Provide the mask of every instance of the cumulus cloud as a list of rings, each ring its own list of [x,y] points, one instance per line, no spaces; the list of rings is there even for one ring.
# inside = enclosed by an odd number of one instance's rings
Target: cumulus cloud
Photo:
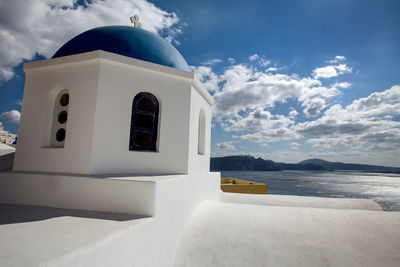
[[[234,64],[235,63],[235,59],[233,58],[228,58],[228,60],[230,64]]]
[[[356,100],[350,105],[348,106],[348,110],[351,112],[361,113],[364,114],[363,116],[371,117],[389,115],[400,115],[400,85],[397,85],[385,91],[381,92],[375,92],[365,98],[361,98]]]
[[[260,65],[264,67],[265,67],[271,64],[271,61],[264,58],[261,58],[260,61]]]
[[[251,132],[267,130],[274,128],[278,128],[284,126],[290,125],[292,122],[291,120],[281,115],[273,115],[268,111],[261,109],[256,109],[246,116],[235,120],[231,120],[229,125],[225,126],[225,130],[232,131],[251,131]]]
[[[225,142],[217,143],[216,145],[216,149],[222,151],[235,151],[236,149],[234,144],[238,142],[234,141],[227,141],[229,142]]]
[[[221,62],[223,61],[220,59],[211,59],[209,60],[208,60],[204,62],[202,62],[202,65],[209,65],[211,66]]]
[[[260,57],[257,61],[249,64],[239,64],[227,66],[219,75],[213,72],[212,68],[207,66],[195,68],[201,80],[205,82],[207,87],[212,86],[214,95],[213,118],[213,123],[219,125],[225,132],[232,132],[232,137],[239,144],[243,140],[265,145],[286,140],[291,142],[290,147],[292,152],[298,151],[302,146],[295,141],[305,137],[306,146],[310,146],[320,151],[330,151],[340,149],[344,155],[350,150],[360,154],[367,155],[372,151],[391,155],[400,150],[400,85],[394,86],[386,91],[373,93],[367,97],[357,99],[345,106],[338,104],[331,104],[336,96],[340,95],[342,89],[349,88],[352,84],[344,81],[336,82],[328,86],[324,85],[318,78],[324,75],[315,71],[311,77],[302,77],[296,74],[285,74],[258,70]],[[217,152],[226,153],[235,149],[235,143],[231,142],[217,143]],[[330,65],[334,70],[336,76],[353,70],[345,64]],[[275,107],[289,103],[287,114],[274,114]],[[300,111],[297,107],[301,107],[305,116],[298,118]],[[346,59],[339,57],[335,60],[342,61]],[[309,156],[315,155],[309,152]]]
[[[289,118],[294,119],[299,113],[295,110],[294,109],[290,111],[289,114]]]
[[[297,150],[300,146],[300,144],[296,142],[292,142],[290,145],[292,150]]]
[[[308,77],[303,78],[296,74],[292,75],[259,71],[252,65],[237,64],[226,67],[220,75],[215,74],[210,66],[193,67],[196,76],[213,95],[214,99],[213,113],[214,123],[218,123],[225,131],[237,132],[234,138],[260,143],[266,143],[299,138],[302,134],[294,130],[295,122],[298,111],[293,109],[287,115],[271,114],[271,110],[279,103],[285,103],[289,101],[296,101],[300,103],[306,117],[315,117],[328,107],[325,101],[340,94],[340,88],[348,85],[344,83],[328,87],[322,85],[321,81]]]
[[[260,57],[256,54],[252,54],[254,55],[249,56],[249,60],[252,61],[254,61],[258,59]]]
[[[261,67],[265,67],[271,64],[271,61],[267,59],[266,59],[264,55],[260,57],[258,54],[254,54],[250,56],[249,57],[250,62],[254,62],[257,61],[257,62]]]
[[[278,68],[274,67],[270,67],[265,71],[268,72],[278,71]]]
[[[262,131],[255,132],[239,135],[234,135],[231,137],[243,140],[250,141],[256,143],[269,143],[276,142],[284,140],[291,140],[300,138],[300,136],[290,127],[280,127],[276,128],[273,128]]]
[[[335,64],[346,60],[346,57],[344,56],[334,56],[336,57],[332,60],[327,60],[326,62],[328,63]]]
[[[331,86],[337,88],[341,88],[345,89],[350,87],[352,84],[348,82],[342,82],[338,83],[335,83]]]
[[[178,16],[172,12],[167,12],[157,7],[153,4],[145,0],[136,0],[132,1],[126,0],[85,1],[86,7],[78,5],[76,0],[60,0],[56,1],[48,0],[14,0],[12,1],[0,1],[0,55],[0,81],[5,81],[13,77],[14,73],[13,68],[25,60],[31,60],[38,54],[50,58],[60,46],[79,33],[94,27],[108,25],[131,25],[129,17],[135,14],[139,14],[143,28],[164,37],[170,41],[176,40],[176,36],[182,31]]]
[[[12,111],[7,111],[0,114],[0,121],[14,123],[18,123],[20,119],[20,112],[16,110],[10,110]]]
[[[317,68],[313,70],[313,77],[316,79],[322,78],[326,79],[334,77],[345,74],[346,73],[350,73],[352,72],[352,68],[347,66],[346,64],[340,64],[338,65],[333,65],[322,67]]]
[[[247,133],[239,135],[234,135],[233,137],[238,139],[245,140],[257,143],[268,143],[283,140],[297,139],[299,136],[293,129],[294,121],[290,118],[283,115],[273,115],[268,111],[260,109],[256,109],[247,116],[236,120],[232,120],[224,126],[226,131],[247,132]]]
[[[324,106],[323,104],[318,111],[315,106],[316,111],[312,111],[310,105],[321,100],[312,101],[312,99],[328,99],[339,94],[339,90],[334,87],[323,87],[320,81],[309,77],[301,78],[297,75],[292,75],[269,73],[256,71],[253,67],[240,64],[226,68],[224,73],[218,76],[218,80],[221,86],[214,96],[214,116],[217,121],[227,119],[237,118],[238,114],[249,109],[254,110],[258,108],[274,107],[275,103],[284,103],[290,99],[295,99],[304,104],[304,109],[308,108],[308,113],[320,111]]]
[[[400,116],[400,85],[396,85],[386,91],[373,93],[367,97],[355,100],[350,104],[345,107],[337,104],[327,109],[322,117],[314,121],[309,121],[297,124],[293,129],[298,133],[302,135],[311,137],[307,142],[313,146],[320,148],[338,148],[336,147],[375,150],[383,149],[386,150],[400,149],[400,122],[392,118]]]
[[[204,87],[211,93],[212,93],[216,91],[218,87],[218,78],[216,74],[212,71],[211,67],[201,66],[197,67],[192,67],[196,78],[200,81],[201,81]]]
[[[326,108],[325,100],[321,98],[314,98],[303,102],[302,106],[305,107],[304,112],[304,114],[308,117],[314,117],[320,114],[321,111],[325,108]]]

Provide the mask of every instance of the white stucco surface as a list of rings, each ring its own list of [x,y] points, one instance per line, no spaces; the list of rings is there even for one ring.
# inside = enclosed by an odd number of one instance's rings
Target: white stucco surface
[[[5,144],[1,144],[0,142],[0,156],[11,153],[15,152],[15,148]]]
[[[247,204],[259,205],[276,206],[299,207],[320,208],[343,209],[353,209],[370,210],[381,211],[383,210],[380,205],[372,200],[368,199],[333,198],[313,197],[298,196],[284,195],[277,195],[269,194],[265,195],[245,194],[226,193],[222,192],[221,195],[221,200],[225,202]]]
[[[59,209],[42,207],[4,204],[0,204],[0,266],[29,266],[48,265],[52,266],[57,265],[64,260],[70,257],[77,257],[77,255],[83,255],[110,239],[117,238],[117,236],[134,231],[143,224],[150,222],[152,219],[129,215],[97,212],[93,212]]]
[[[15,151],[15,148],[7,145],[5,144],[0,144],[0,170],[8,169],[12,169]]]
[[[194,212],[186,228],[177,258],[175,266],[220,266],[317,266],[390,266],[397,267],[400,263],[400,213],[392,212],[358,210],[268,206],[206,201]]]
[[[0,266],[192,266],[360,266],[397,266],[400,261],[400,213],[379,211],[349,209],[349,206],[339,209],[330,208],[274,206],[251,204],[251,200],[247,198],[248,204],[228,203],[209,196],[211,200],[201,201],[198,192],[184,190],[183,186],[184,193],[167,200],[162,196],[163,201],[159,202],[159,211],[152,217],[122,214],[84,211],[20,205],[0,204]],[[176,184],[164,183],[163,193],[171,196],[170,189],[180,185],[182,180],[175,179]],[[275,203],[288,204],[286,196],[276,196]],[[306,204],[311,198],[298,197],[297,201]],[[241,199],[241,194],[232,194]]]
[[[218,197],[220,173],[209,173],[185,175],[143,176],[88,176],[51,173],[32,173],[8,171],[0,171],[0,203],[35,205],[60,208],[121,213],[150,216],[154,215],[169,207],[165,208],[166,203],[176,203],[176,209],[180,206],[193,208],[189,203],[196,203],[206,199]]]
[[[6,266],[35,266],[39,265],[54,266],[172,266],[174,261],[183,230],[189,217],[199,204],[208,199],[216,201],[219,199],[219,189],[220,173],[212,173],[185,175],[148,177],[126,177],[96,178],[65,176],[56,177],[37,173],[35,178],[30,174],[22,179],[15,176],[10,179],[1,172],[0,177],[0,202],[40,204],[56,207],[68,205],[68,209],[53,209],[39,206],[29,207],[20,205],[0,204],[0,263]],[[135,209],[143,212],[138,202],[152,206],[152,217],[143,218],[143,214],[114,214],[124,210],[134,213]],[[143,194],[144,189],[139,186],[141,182],[154,184],[153,193],[149,195]],[[71,210],[73,209],[106,210],[114,213]]]

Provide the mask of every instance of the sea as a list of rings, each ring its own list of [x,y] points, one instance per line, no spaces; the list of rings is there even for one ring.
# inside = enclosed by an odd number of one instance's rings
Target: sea
[[[222,171],[220,177],[241,179],[264,183],[268,184],[268,194],[307,196],[337,198],[362,198],[374,200],[386,211],[395,211],[400,212],[400,174],[382,173],[373,173],[354,171],[269,171],[265,172],[253,171]]]

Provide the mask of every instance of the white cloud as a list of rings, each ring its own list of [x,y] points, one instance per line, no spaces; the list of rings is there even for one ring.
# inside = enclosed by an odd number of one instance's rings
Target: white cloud
[[[332,60],[325,61],[332,64],[335,64],[346,60],[346,57],[344,56],[337,56]]]
[[[271,61],[264,58],[261,58],[260,61],[260,65],[264,67],[265,67],[271,64]]]
[[[239,143],[243,140],[257,143],[262,146],[286,140],[290,141],[290,147],[293,153],[296,149],[304,148],[295,141],[303,137],[309,145],[303,149],[311,147],[319,151],[341,150],[343,155],[350,157],[348,151],[352,150],[365,155],[372,151],[376,153],[384,151],[385,155],[392,155],[395,151],[400,152],[400,85],[394,86],[386,91],[373,93],[367,97],[354,100],[351,104],[344,106],[338,104],[330,105],[332,99],[340,94],[340,90],[348,88],[353,84],[344,81],[334,83],[329,86],[324,86],[320,80],[310,77],[302,77],[296,74],[271,73],[266,71],[258,71],[257,67],[259,61],[249,65],[239,64],[226,67],[220,75],[215,74],[211,68],[202,69],[203,76],[212,81],[215,87],[213,112],[214,124],[218,124],[225,132],[233,132],[232,137]],[[274,108],[280,103],[293,103],[302,107],[302,111],[309,120],[300,123],[295,121],[300,111],[288,106],[288,114],[283,115],[274,113]],[[353,70],[345,64],[332,65],[337,76]],[[218,145],[217,152],[231,151],[233,144],[224,142]],[[304,155],[289,153],[292,158],[307,157]],[[313,152],[307,152],[307,156],[313,157]],[[319,116],[316,120],[311,118]]]
[[[344,107],[338,104],[331,106],[326,110],[321,118],[296,124],[290,113],[288,117],[273,114],[267,110],[259,109],[251,111],[239,118],[228,120],[221,124],[228,131],[234,131],[240,133],[231,137],[238,139],[263,144],[285,140],[296,140],[302,138],[306,138],[308,144],[316,150],[304,153],[301,155],[288,153],[287,158],[295,158],[299,156],[303,159],[309,157],[320,157],[330,160],[376,164],[388,164],[392,166],[398,166],[400,162],[398,155],[400,154],[400,123],[398,119],[400,115],[400,85],[396,85],[386,91],[373,93],[367,97],[358,99]],[[293,141],[290,146],[292,150],[300,149],[299,143]]]
[[[337,88],[341,88],[345,89],[350,87],[352,84],[348,82],[342,82],[338,83],[335,83],[331,86]]]
[[[321,98],[312,98],[314,99],[310,99],[303,102],[302,106],[306,107],[305,108],[303,112],[308,117],[314,117],[320,114],[320,113],[323,109],[327,107],[325,103],[325,100]]]
[[[249,60],[252,61],[254,61],[258,59],[260,57],[256,54],[249,56]]]
[[[300,135],[296,134],[291,127],[279,127],[277,128],[269,129],[262,131],[239,135],[234,135],[231,137],[253,142],[256,143],[269,143],[276,142],[284,140],[292,140],[300,138]]]
[[[5,80],[7,81],[8,80],[12,78],[15,74],[15,73],[12,67],[1,67],[1,62],[0,65],[0,81]],[[0,34],[1,36],[1,32]]]
[[[211,66],[221,62],[223,61],[220,59],[211,59],[209,60],[208,60],[204,62],[200,63],[204,65],[209,65]]]
[[[313,70],[313,76],[315,79],[324,78],[326,79],[334,77],[345,74],[346,73],[350,73],[352,72],[352,68],[347,66],[346,64],[341,64],[339,65],[334,65],[322,67],[317,68]]]
[[[352,68],[347,66],[346,64],[342,64],[334,66],[338,71],[338,74],[341,75],[345,73],[350,73],[352,72]]]
[[[246,140],[257,143],[268,143],[284,140],[296,139],[300,137],[294,131],[292,126],[294,122],[291,118],[280,115],[273,115],[268,111],[260,109],[255,109],[257,110],[250,112],[249,116],[234,120],[229,121],[229,124],[225,125],[225,131],[245,132],[249,132],[244,134],[239,135],[235,135],[232,137],[239,139]]]
[[[200,81],[201,81],[203,85],[210,93],[215,92],[218,88],[218,78],[216,74],[214,73],[210,67],[202,66],[198,67],[192,67],[196,78]]]
[[[322,86],[320,81],[310,78],[301,78],[296,75],[276,74],[255,71],[251,66],[235,65],[228,68],[218,77],[218,81],[222,86],[214,95],[215,104],[214,107],[214,115],[217,121],[225,120],[224,118],[232,119],[238,117],[238,113],[248,110],[253,110],[260,108],[272,107],[277,103],[284,103],[290,99],[295,99],[301,103],[307,104],[312,103],[311,99],[328,99],[339,94],[338,89],[333,87],[330,88]],[[319,108],[324,108],[324,105]],[[304,106],[305,110],[308,107]]]
[[[300,144],[296,142],[292,142],[290,145],[292,150],[297,150],[301,145]]]
[[[290,100],[297,100],[302,106],[307,117],[316,116],[327,107],[326,100],[339,94],[339,89],[333,86],[329,87],[322,86],[319,80],[308,78],[302,78],[297,75],[275,74],[258,71],[252,66],[239,64],[225,68],[221,75],[216,75],[209,66],[194,67],[195,74],[210,92],[214,92],[214,102],[213,111],[214,123],[218,123],[225,131],[233,131],[238,133],[235,138],[264,144],[281,140],[298,139],[301,135],[294,130],[295,118],[299,113],[295,110],[291,110],[287,117],[283,115],[272,115],[270,111],[278,103],[284,103]]]
[[[289,118],[294,119],[299,113],[295,110],[294,109],[290,111],[289,114]]]
[[[236,149],[234,145],[234,144],[238,142],[235,141],[227,141],[229,142],[225,142],[217,143],[216,145],[216,149],[222,151],[235,151]]]
[[[235,63],[235,59],[233,58],[228,58],[228,62],[229,60],[230,64],[234,64]]]
[[[371,116],[394,115],[400,115],[400,85],[397,85],[385,91],[372,93],[372,94],[365,98],[361,98],[354,101],[347,109],[351,112],[362,112],[366,116]]]
[[[285,116],[277,115],[273,116],[270,112],[262,109],[257,109],[249,113],[246,117],[242,117],[238,119],[229,121],[230,124],[225,127],[225,130],[230,131],[249,131],[253,132],[260,131],[270,130],[274,128],[278,128],[283,126],[287,126],[293,122],[289,119],[284,117]]]
[[[334,77],[338,75],[338,73],[335,67],[333,66],[325,66],[327,67],[322,67],[314,69],[313,74],[314,78],[318,79],[321,78],[329,78]]]
[[[266,71],[267,72],[271,72],[276,71],[279,69],[275,67],[269,67]]]
[[[400,121],[391,119],[400,115],[400,85],[396,85],[386,91],[373,93],[368,97],[357,99],[344,108],[340,105],[334,105],[324,112],[324,116],[314,121],[309,121],[298,124],[294,127],[295,131],[300,134],[311,137],[307,142],[313,146],[319,148],[339,148],[365,150],[400,150]]]
[[[179,20],[178,16],[172,12],[167,12],[144,0],[120,0],[86,1],[87,8],[73,6],[76,1],[70,0],[29,0],[0,1],[0,81],[12,78],[14,74],[13,68],[25,60],[32,60],[37,53],[46,57],[51,57],[60,46],[79,33],[94,27],[108,25],[131,25],[129,17],[135,14],[139,14],[143,28],[163,36],[171,42],[182,30],[178,24]]]
[[[18,123],[20,119],[20,112],[16,110],[12,110],[10,111],[4,112],[0,114],[0,121],[8,122],[13,123]]]

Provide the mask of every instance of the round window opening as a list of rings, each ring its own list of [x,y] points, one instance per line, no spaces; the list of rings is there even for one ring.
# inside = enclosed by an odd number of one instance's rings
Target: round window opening
[[[64,124],[67,120],[68,114],[66,111],[61,111],[58,116],[58,121],[60,124]]]
[[[62,95],[60,99],[60,105],[64,107],[68,105],[69,103],[69,95],[70,94],[66,93]]]
[[[58,130],[56,134],[56,140],[59,142],[63,142],[65,139],[66,133],[65,129],[62,128]]]

